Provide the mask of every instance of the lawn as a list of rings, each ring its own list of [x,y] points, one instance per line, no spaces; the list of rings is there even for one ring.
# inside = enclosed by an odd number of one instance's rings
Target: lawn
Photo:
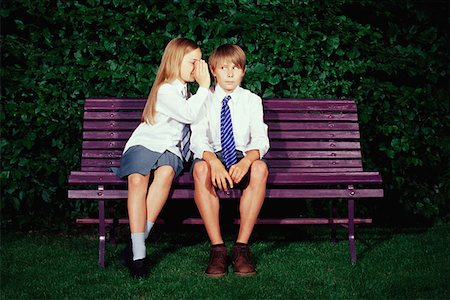
[[[101,270],[97,265],[97,247],[96,228],[87,226],[83,229],[64,234],[49,232],[29,232],[1,231],[1,299],[31,298],[50,299],[111,298],[115,299],[132,298],[162,299],[169,298],[200,299],[298,299],[302,298],[345,299],[382,299],[389,298],[401,299],[448,298],[450,294],[450,223],[429,228],[419,228],[395,229],[358,226],[357,244],[358,262],[354,266],[350,262],[344,228],[338,231],[339,242],[335,245],[329,242],[329,234],[325,227],[303,226],[258,226],[255,230],[252,247],[258,270],[257,276],[249,278],[240,278],[233,275],[232,270],[225,278],[213,279],[204,276],[203,271],[206,266],[208,246],[204,229],[199,226],[186,226],[175,229],[162,225],[155,228],[147,244],[147,249],[151,262],[151,275],[148,279],[135,280],[129,277],[128,272],[115,260],[115,256],[124,246],[126,227],[121,227],[119,245],[107,245],[107,267]],[[225,233],[227,245],[231,246],[236,228],[229,228]]]

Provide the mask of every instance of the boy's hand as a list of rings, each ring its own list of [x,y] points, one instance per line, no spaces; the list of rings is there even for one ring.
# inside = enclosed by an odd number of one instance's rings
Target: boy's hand
[[[211,173],[211,177],[212,183],[215,187],[221,189],[219,190],[223,190],[228,191],[227,184],[227,180],[230,187],[231,188],[233,188],[233,181],[220,160],[216,158],[210,161]]]
[[[195,62],[194,77],[199,86],[209,89],[211,82],[211,80],[207,63],[203,60],[199,60]]]
[[[250,160],[245,157],[238,162],[238,163],[231,166],[229,170],[230,177],[231,177],[234,182],[234,183],[238,184],[247,173],[252,163]]]

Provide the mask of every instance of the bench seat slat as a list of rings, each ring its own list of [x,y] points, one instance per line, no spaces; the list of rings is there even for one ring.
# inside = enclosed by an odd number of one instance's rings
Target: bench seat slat
[[[318,184],[381,184],[381,178],[378,172],[351,172],[341,173],[337,172],[331,173],[311,173],[307,174],[295,173],[286,173],[281,170],[278,172],[269,173],[268,181],[268,185],[293,184],[299,185]],[[126,182],[110,172],[71,172],[69,179],[69,184],[74,185],[105,184],[122,184]],[[191,175],[185,173],[174,180],[174,185],[180,184],[185,185],[193,185],[193,179]]]
[[[266,198],[277,199],[332,199],[345,198],[349,199],[370,198],[379,198],[383,197],[383,189],[356,189],[351,190],[345,189],[272,189],[268,188],[266,192]],[[96,190],[69,190],[68,195],[69,199],[114,200],[127,198],[127,190],[104,190],[100,191]],[[194,191],[191,189],[175,189],[170,192],[169,199],[179,199],[192,200],[194,196]],[[224,193],[218,192],[220,198],[231,198],[235,199],[241,196],[241,190],[232,190],[229,195]]]
[[[269,219],[263,218],[258,218],[255,224],[264,225],[290,225],[323,224],[348,224],[349,220],[345,218],[333,218],[335,219],[327,218],[285,218],[277,219],[273,218]],[[181,221],[181,224],[188,225],[204,225],[202,218],[188,218]],[[98,224],[100,219],[91,218],[80,218],[76,219],[76,224]],[[356,218],[352,221],[356,224],[368,224],[372,223],[372,218]],[[117,224],[129,224],[129,219],[121,218],[117,220]],[[110,218],[104,220],[106,224],[113,224],[114,220]],[[165,224],[165,220],[159,219],[155,222],[158,224]],[[234,219],[233,223],[237,225],[241,223],[239,219]]]

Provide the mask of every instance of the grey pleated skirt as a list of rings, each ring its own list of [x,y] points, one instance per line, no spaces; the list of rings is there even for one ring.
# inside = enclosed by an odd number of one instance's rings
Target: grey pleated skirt
[[[183,171],[183,162],[178,156],[166,150],[164,153],[152,151],[141,145],[137,145],[131,147],[122,155],[119,168],[110,168],[118,177],[124,178],[133,173],[138,173],[145,176],[149,174],[151,170],[155,170],[161,166],[171,166],[174,170],[175,174],[174,179]]]

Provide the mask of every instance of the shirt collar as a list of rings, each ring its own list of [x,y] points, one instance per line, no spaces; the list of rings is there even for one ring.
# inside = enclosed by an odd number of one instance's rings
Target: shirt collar
[[[184,91],[187,90],[187,85],[185,82],[184,84],[178,79],[176,79],[170,83],[171,85],[175,87],[178,92],[182,95],[184,95]]]
[[[216,99],[220,101],[222,101],[226,95],[230,95],[231,96],[231,100],[229,101],[233,101],[233,99],[237,99],[242,90],[242,87],[238,86],[231,94],[226,93],[221,87],[221,86],[217,84],[215,87],[214,94]]]

